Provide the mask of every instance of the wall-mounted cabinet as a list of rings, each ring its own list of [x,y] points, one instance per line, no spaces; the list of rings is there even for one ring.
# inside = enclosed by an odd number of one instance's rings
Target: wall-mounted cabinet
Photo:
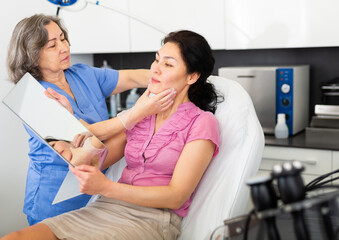
[[[195,31],[203,35],[208,41],[213,49],[225,49],[224,28],[224,0],[203,1],[189,0],[182,1],[178,0],[167,1],[163,0],[127,0],[123,1],[113,0],[101,0],[100,3],[120,9],[136,18],[130,17],[125,15],[97,5],[88,4],[86,8],[78,12],[63,10],[60,11],[60,16],[64,21],[70,33],[71,47],[72,53],[101,53],[124,52],[143,52],[156,51],[160,48],[163,37],[169,32],[183,29],[187,29]],[[159,29],[159,31],[135,19],[140,19]]]
[[[322,1],[314,0],[244,0],[240,1],[236,0],[225,0],[225,31],[226,49],[248,49],[271,48],[286,48],[309,47],[339,46],[339,34],[337,30],[339,25],[337,10],[339,9],[339,2],[335,0],[326,0]]]
[[[224,0],[214,0],[210,1],[196,0],[173,0],[169,1],[161,0],[129,0],[130,4],[130,12],[137,16],[141,16],[148,22],[158,26],[166,33],[179,30],[186,29],[196,31],[205,37],[213,49],[225,49],[224,30]],[[151,28],[132,19],[131,22],[131,51],[135,52],[142,51],[154,51],[158,50],[160,46],[160,42],[164,35]]]
[[[198,0],[174,0],[170,1],[160,0],[101,0],[98,5],[108,5],[122,10],[156,27],[159,31],[133,18],[100,6],[89,4],[84,10],[77,12],[72,12],[65,10],[61,10],[60,15],[64,20],[70,32],[72,47],[72,53],[101,53],[124,52],[144,52],[155,51],[159,49],[161,40],[168,32],[183,29],[193,30],[203,35],[208,41],[213,49],[245,49],[278,48],[317,47],[339,46],[339,21],[337,11],[339,7],[339,1],[333,0],[326,0],[322,1],[314,0],[214,0],[210,1]]]
[[[72,54],[85,53],[101,53],[124,52],[130,52],[130,43],[129,38],[130,34],[129,29],[129,18],[123,15],[106,8],[91,4],[88,4],[87,7],[80,11],[72,11],[61,9],[59,14],[66,26],[69,32]],[[101,2],[109,4],[123,10],[128,11],[128,1],[110,0],[101,0]],[[75,10],[78,6],[74,6]]]

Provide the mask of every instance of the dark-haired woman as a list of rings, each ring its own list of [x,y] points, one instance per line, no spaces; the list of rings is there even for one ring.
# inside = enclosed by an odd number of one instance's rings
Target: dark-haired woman
[[[83,208],[48,219],[34,226],[9,235],[3,239],[25,239],[29,236],[35,239],[166,239],[175,239],[180,235],[181,221],[187,214],[192,200],[192,196],[201,178],[213,157],[218,153],[219,140],[218,123],[213,114],[219,101],[219,97],[212,85],[207,82],[207,77],[212,73],[214,62],[210,47],[204,38],[200,35],[190,31],[181,31],[171,33],[164,39],[162,48],[156,53],[155,59],[151,67],[151,80],[149,88],[154,95],[168,88],[174,88],[177,93],[172,106],[166,111],[147,117],[130,130],[120,137],[121,141],[126,141],[125,150],[125,157],[127,164],[119,181],[115,182],[109,180],[96,168],[84,165],[70,169],[78,178],[81,191],[88,194],[99,194],[99,199]],[[100,122],[95,125],[100,127]]]

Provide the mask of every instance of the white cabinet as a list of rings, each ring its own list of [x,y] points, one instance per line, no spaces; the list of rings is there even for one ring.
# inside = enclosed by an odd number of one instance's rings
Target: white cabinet
[[[91,4],[88,4],[87,7],[80,11],[69,11],[61,8],[59,15],[68,29],[71,46],[71,54],[84,53],[101,53],[124,52],[128,52],[130,49],[129,26],[129,18],[126,16],[103,7]],[[112,0],[101,0],[102,4],[107,4],[128,11],[128,1]],[[75,9],[78,6],[74,6]]]
[[[59,14],[65,21],[66,25],[70,31],[70,37],[72,45],[72,53],[140,52],[155,51],[159,49],[161,40],[168,32],[183,29],[193,30],[203,35],[208,41],[213,49],[244,49],[312,47],[339,46],[339,16],[337,12],[339,1],[333,0],[326,0],[322,1],[314,0],[215,0],[208,1],[200,0],[174,0],[170,1],[160,0],[99,0],[99,6],[90,4],[83,10],[78,12],[69,11],[62,9]],[[100,6],[105,4],[122,10],[130,16]],[[149,24],[135,20],[139,19]]]
[[[284,48],[307,47],[339,46],[339,34],[337,30],[339,26],[339,18],[337,12],[339,6],[339,2],[335,0],[325,0],[323,1],[313,0],[244,0],[240,1],[236,0],[225,0],[225,19],[226,49],[246,49],[269,48]]]
[[[210,1],[196,0],[174,0],[170,1],[160,0],[100,0],[98,5],[89,4],[85,8],[80,11],[69,11],[66,9],[81,9],[81,6],[73,6],[60,10],[59,16],[63,19],[66,26],[69,31],[72,53],[102,53],[125,52],[142,52],[157,51],[161,45],[161,41],[166,34],[170,32],[185,29],[196,31],[205,37],[213,49],[225,49],[224,28],[224,0],[214,0]],[[118,9],[118,12],[111,9],[111,7]],[[82,5],[85,1],[79,1]]]
[[[198,0],[173,0],[169,1],[161,0],[129,0],[130,4],[130,13],[138,16],[142,16],[147,22],[152,23],[160,28],[166,33],[183,29],[192,30],[197,32],[205,37],[211,46],[212,49],[225,49],[224,30],[224,0],[214,0],[210,1]],[[131,51],[157,51],[160,46],[160,42],[164,35],[146,25],[131,19]]]
[[[333,151],[332,156],[332,167],[333,171],[338,170],[339,168],[339,151]],[[338,184],[339,186],[339,178],[338,180],[336,180],[332,183],[334,184]],[[336,174],[335,175],[334,173],[333,178],[335,177],[339,177],[339,173]]]
[[[263,154],[262,161],[260,167],[260,171],[271,171],[275,164],[282,164],[283,162],[296,160],[302,163],[305,168],[306,169],[302,172],[302,176],[305,184],[306,184],[318,176],[332,171],[332,150],[305,149],[307,148],[280,147],[270,146],[265,146]]]
[[[339,151],[333,151],[333,156],[332,154],[333,162],[333,170],[335,170],[339,169]]]

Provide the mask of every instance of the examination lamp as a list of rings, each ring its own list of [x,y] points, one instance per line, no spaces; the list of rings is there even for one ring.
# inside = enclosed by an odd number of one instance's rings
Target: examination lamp
[[[76,2],[78,1],[76,0],[47,0],[50,2],[57,5],[62,6],[68,6],[72,5]]]
[[[56,5],[58,5],[57,16],[58,14],[60,9],[62,9],[70,11],[80,11],[84,9],[87,5],[88,3],[103,7],[108,9],[119,13],[129,17],[150,27],[165,35],[167,34],[167,31],[162,30],[161,28],[155,25],[150,23],[145,20],[122,9],[120,9],[114,6],[108,5],[107,3],[97,0],[47,0],[50,2]],[[85,4],[80,7],[81,8],[77,8],[69,7],[72,5],[76,3],[82,2]]]

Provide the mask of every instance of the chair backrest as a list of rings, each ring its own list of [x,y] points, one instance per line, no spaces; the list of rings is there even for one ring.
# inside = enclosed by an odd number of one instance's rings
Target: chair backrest
[[[224,96],[225,100],[218,105],[215,115],[219,121],[220,129],[220,144],[219,153],[212,161],[200,182],[194,197],[188,214],[184,219],[182,223],[182,233],[179,239],[186,240],[197,240],[208,239],[215,228],[223,224],[223,220],[237,216],[245,213],[246,206],[249,199],[249,189],[245,183],[248,178],[256,174],[259,168],[260,163],[264,146],[264,138],[263,131],[257,117],[251,100],[249,96],[242,86],[235,81],[215,76],[210,76],[209,79]],[[117,181],[121,175],[123,169],[126,165],[124,158],[116,164],[112,166],[106,174],[111,180]]]
[[[184,219],[182,225],[182,233],[179,239],[188,240],[195,240],[208,239],[215,228],[223,224],[223,220],[238,216],[245,213],[250,194],[250,190],[245,181],[252,176],[257,174],[261,160],[264,147],[264,136],[262,128],[259,122],[251,99],[242,86],[235,81],[216,76],[210,76],[209,81],[214,84],[216,89],[224,94],[224,101],[218,105],[215,115],[219,121],[220,131],[220,147],[219,154],[213,159],[200,182],[198,188],[194,197],[188,214]]]

